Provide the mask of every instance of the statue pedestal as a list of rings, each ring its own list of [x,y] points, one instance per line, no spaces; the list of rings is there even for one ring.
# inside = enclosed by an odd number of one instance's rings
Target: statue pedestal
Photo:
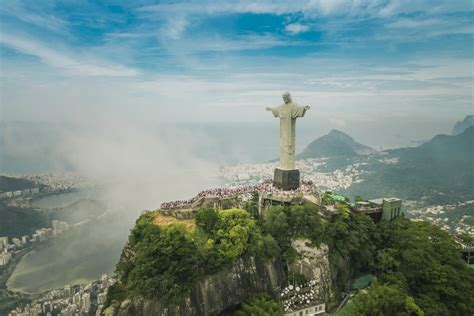
[[[274,176],[273,183],[277,188],[285,190],[294,190],[298,188],[299,187],[300,177],[299,169],[285,170],[277,168],[274,171]]]

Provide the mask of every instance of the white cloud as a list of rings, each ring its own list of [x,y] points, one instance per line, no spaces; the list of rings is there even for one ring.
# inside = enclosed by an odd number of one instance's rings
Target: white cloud
[[[431,18],[422,18],[401,18],[386,25],[386,32],[376,35],[374,39],[383,40],[395,40],[404,42],[415,41],[422,39],[426,40],[427,38],[447,35],[462,34],[474,34],[474,25],[467,20],[462,18],[455,18],[457,19],[443,17]]]
[[[22,53],[38,57],[42,62],[50,66],[61,69],[69,73],[73,74],[91,76],[134,76],[138,74],[136,70],[119,65],[97,60],[90,58],[77,57],[70,53],[66,53],[55,50],[40,42],[25,38],[10,35],[3,33],[0,36],[0,43],[16,50]]]
[[[443,20],[437,19],[429,18],[431,19],[421,19],[405,18],[401,18],[396,21],[392,23],[389,24],[388,27],[395,28],[412,28],[425,27],[429,27],[434,25],[445,24]]]
[[[295,46],[306,45],[302,42],[294,41],[289,42],[271,34],[249,34],[230,38],[226,38],[218,35],[203,37],[182,38],[177,44],[170,44],[175,51],[190,53],[203,52],[222,52],[229,51],[252,50],[266,49],[267,48],[290,45]]]
[[[285,25],[285,29],[286,31],[291,34],[297,34],[308,31],[309,30],[309,26],[301,24],[302,23],[293,23]]]
[[[233,13],[272,14],[281,15],[285,14],[300,13],[311,16],[318,15],[339,15],[346,14],[354,16],[357,15],[370,15],[378,13],[386,4],[386,1],[380,0],[297,0],[293,1],[279,0],[266,0],[262,1],[240,0],[241,1],[226,2],[222,1],[218,2],[214,1],[196,1],[177,3],[166,3],[143,6],[139,11],[150,14],[165,16],[178,13],[187,14],[196,14],[215,15]]]
[[[419,12],[426,16],[432,15],[447,14],[455,12],[465,12],[466,8],[472,8],[472,1],[468,0],[444,1],[435,1],[413,0],[392,0],[380,7],[377,13],[378,17],[389,17],[404,14],[410,14]]]
[[[64,32],[68,26],[68,22],[53,15],[42,12],[37,12],[42,10],[36,10],[31,8],[32,4],[28,4],[28,9],[25,9],[25,5],[20,1],[4,1],[0,7],[0,11],[16,18],[17,19],[29,24],[35,25],[37,27],[46,28],[58,32]],[[46,1],[40,2],[48,9],[48,4],[45,5]]]
[[[178,16],[174,15],[172,19],[168,19],[164,26],[161,29],[161,35],[162,35],[175,40],[180,38],[182,33],[187,29],[188,23],[187,19],[183,16],[182,15]]]
[[[369,18],[373,17],[382,18],[389,18],[404,14],[410,14],[422,11],[425,16],[439,15],[456,12],[464,12],[467,7],[472,7],[469,1],[464,0],[454,1],[434,1],[429,3],[421,0],[322,0],[297,0],[293,1],[281,0],[266,0],[260,1],[244,0],[229,2],[206,1],[196,1],[176,3],[164,3],[144,6],[137,9],[143,18],[151,20],[162,20],[165,24],[162,35],[175,39],[179,39],[190,23],[186,20],[191,16],[212,16],[230,14],[272,14],[276,15],[301,14],[304,20],[311,20],[322,16],[357,17]],[[297,23],[293,25],[288,25],[287,31],[291,33],[298,33],[306,30],[306,26]]]
[[[312,17],[323,15],[336,15],[349,14],[351,15],[366,14],[364,10],[370,7],[368,1],[352,0],[354,1],[334,0],[325,0],[313,1],[309,0],[293,1],[258,1],[243,0],[235,2],[224,2],[206,1],[179,3],[168,3],[145,6],[138,9],[144,18],[152,20],[158,19],[164,21],[164,26],[162,30],[162,35],[175,39],[180,38],[186,28],[190,23],[183,22],[191,16],[208,16],[230,14],[243,14],[247,13],[256,14],[272,14],[279,15],[301,13],[305,16]],[[305,31],[305,26],[296,24],[293,26],[289,26],[288,32],[295,33]]]

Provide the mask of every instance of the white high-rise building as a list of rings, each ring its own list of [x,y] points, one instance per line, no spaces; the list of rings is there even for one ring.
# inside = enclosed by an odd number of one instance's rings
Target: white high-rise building
[[[1,250],[6,249],[8,248],[8,237],[0,237],[0,243],[2,246],[1,248],[3,249]]]
[[[82,308],[86,309],[90,309],[91,304],[90,295],[89,293],[85,293],[82,297]]]
[[[9,262],[11,258],[12,254],[6,251],[8,250],[4,249],[3,253],[0,254],[0,266],[6,266]]]
[[[18,238],[14,238],[13,237],[12,242],[16,247],[17,248],[21,248],[23,245],[22,241]]]
[[[71,297],[71,293],[72,294],[70,285],[65,285],[64,288],[64,297],[67,298]]]
[[[107,294],[105,293],[100,293],[101,294],[98,294],[97,298],[97,302],[100,306],[101,305],[105,303]]]
[[[80,306],[81,301],[81,297],[79,292],[77,293],[75,293],[73,297],[73,303],[77,305],[78,306]]]

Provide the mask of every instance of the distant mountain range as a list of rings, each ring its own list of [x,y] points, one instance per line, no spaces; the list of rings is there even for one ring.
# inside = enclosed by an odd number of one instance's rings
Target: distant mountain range
[[[376,150],[355,141],[353,138],[341,131],[334,129],[327,134],[310,143],[297,157],[297,159],[302,159],[326,157],[352,157],[368,155],[376,152]]]
[[[467,115],[464,119],[463,121],[458,121],[455,125],[452,132],[452,135],[457,135],[461,133],[468,128],[472,126],[474,126],[474,115]]]
[[[385,196],[397,196],[405,199],[422,200],[433,204],[450,203],[474,198],[474,140],[474,126],[470,126],[458,135],[438,135],[429,141],[417,147],[413,147],[389,150],[379,153],[369,160],[368,173],[364,178],[363,182],[352,185],[346,193],[351,195],[360,194],[370,198]],[[380,162],[382,157],[391,158],[398,158],[398,164],[388,164]]]

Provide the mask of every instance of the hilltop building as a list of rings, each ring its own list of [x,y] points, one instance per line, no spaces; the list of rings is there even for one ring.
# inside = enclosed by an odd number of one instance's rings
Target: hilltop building
[[[321,316],[326,315],[325,306],[324,302],[323,304],[312,305],[293,311],[285,313],[284,315],[287,316],[307,316],[305,315],[314,316]]]
[[[357,202],[354,211],[357,213],[363,213],[369,216],[376,222],[383,220],[390,221],[403,214],[402,205],[402,200],[397,198],[380,198],[378,199],[373,199],[373,200]]]

